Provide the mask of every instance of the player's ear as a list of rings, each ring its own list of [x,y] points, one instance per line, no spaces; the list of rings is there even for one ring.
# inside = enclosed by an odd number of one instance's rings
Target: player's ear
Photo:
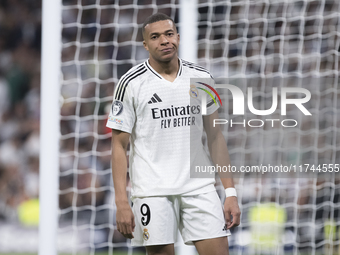
[[[180,34],[178,33],[177,32],[178,42],[180,42]]]
[[[148,47],[144,39],[143,41],[143,45],[146,50],[149,51]]]

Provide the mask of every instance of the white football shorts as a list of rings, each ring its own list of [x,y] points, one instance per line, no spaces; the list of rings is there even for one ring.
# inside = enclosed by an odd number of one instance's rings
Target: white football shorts
[[[178,228],[186,245],[187,244],[193,244],[193,241],[222,237],[230,235],[230,231],[226,229],[222,204],[216,192],[212,192],[190,196],[175,195],[169,196],[137,198],[134,201],[133,210],[135,218],[135,224],[134,237],[131,241],[131,246],[144,246],[170,244],[176,242]]]

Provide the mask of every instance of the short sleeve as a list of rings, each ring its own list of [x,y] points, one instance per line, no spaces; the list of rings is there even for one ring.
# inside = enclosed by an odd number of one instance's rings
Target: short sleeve
[[[215,85],[215,81],[212,75],[210,73],[210,77],[211,83],[209,83],[211,87],[208,87],[207,89],[210,93],[211,96],[208,96],[207,103],[207,115],[209,115],[215,112],[220,106],[220,100],[218,92],[216,90]]]
[[[191,84],[190,93],[191,97],[196,98],[200,98],[205,95],[206,101],[206,114],[209,115],[215,112],[219,107],[221,103],[220,98],[215,88],[215,82],[212,76],[208,72],[209,76],[205,73],[200,77],[192,78],[190,80]]]
[[[216,95],[215,97],[214,95],[214,99],[210,98],[209,99],[207,103],[207,115],[209,115],[215,112],[219,107],[219,100]]]
[[[134,106],[134,99],[133,92],[131,88],[131,83],[128,87],[126,85],[123,97],[118,95],[120,91],[120,86],[117,86],[114,95],[114,99],[111,107],[106,126],[112,129],[120,130],[129,133],[131,133],[134,125],[136,116]]]

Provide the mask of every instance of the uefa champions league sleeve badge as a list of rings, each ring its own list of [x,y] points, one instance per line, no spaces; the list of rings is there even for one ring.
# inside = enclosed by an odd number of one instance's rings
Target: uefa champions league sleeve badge
[[[117,116],[122,113],[123,110],[123,106],[122,102],[115,100],[112,105],[112,114],[115,116]]]

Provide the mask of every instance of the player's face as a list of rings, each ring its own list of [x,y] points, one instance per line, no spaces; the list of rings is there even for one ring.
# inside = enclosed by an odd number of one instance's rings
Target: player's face
[[[171,20],[164,20],[160,21],[146,25],[145,28],[144,39],[143,44],[146,50],[149,51],[150,57],[159,62],[167,62],[171,61],[175,57],[177,57],[178,48],[179,44],[179,36],[173,23]]]

